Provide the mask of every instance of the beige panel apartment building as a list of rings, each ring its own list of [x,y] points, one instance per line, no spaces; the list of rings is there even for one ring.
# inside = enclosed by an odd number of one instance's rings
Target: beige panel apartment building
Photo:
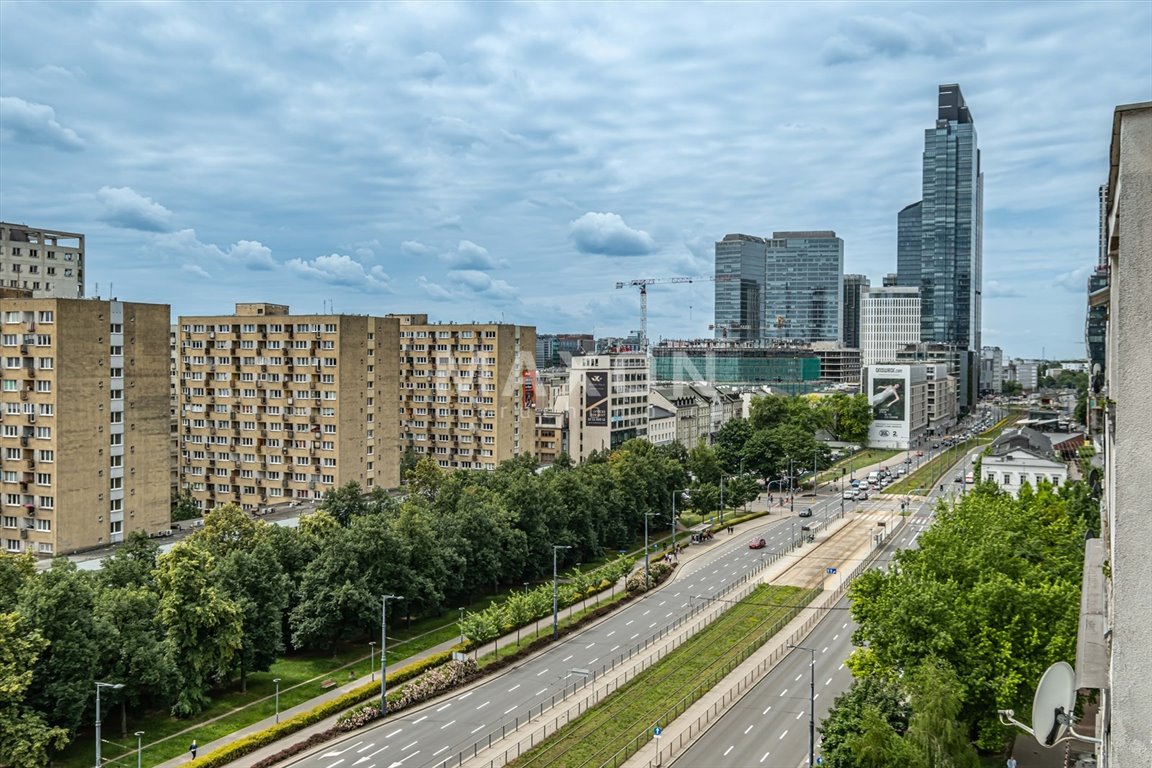
[[[493,470],[502,461],[535,448],[536,383],[535,378],[535,327],[498,323],[452,324],[429,323],[426,314],[388,315],[400,322],[400,347],[399,418],[402,448],[412,450],[418,458],[431,457],[441,468]]]
[[[84,235],[0,222],[0,287],[31,291],[34,297],[80,298],[84,296]]]
[[[398,379],[398,320],[391,318],[355,315],[291,315],[288,306],[266,303],[236,304],[235,315],[180,317],[178,338],[180,481],[204,511],[232,502],[252,512],[282,503],[320,499],[328,491],[353,480],[366,490],[376,487],[392,488],[399,485]]]
[[[0,393],[0,491],[3,495],[0,535],[6,552],[29,552],[44,556],[62,555],[119,542],[131,531],[154,533],[169,528],[168,306],[103,300],[32,298],[30,292],[0,288],[0,355],[4,359]]]

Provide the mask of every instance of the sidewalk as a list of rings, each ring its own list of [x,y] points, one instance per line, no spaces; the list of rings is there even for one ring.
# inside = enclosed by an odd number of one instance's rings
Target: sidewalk
[[[334,726],[338,716],[332,716],[251,753],[238,760],[234,765],[250,765],[279,752],[290,744],[305,740]],[[312,709],[372,681],[371,675],[351,680],[320,695],[280,712],[281,721]],[[262,720],[212,741],[199,743],[198,755],[202,757],[216,749],[268,728],[276,723],[275,717]],[[788,507],[770,506],[765,493],[748,505],[750,511],[769,511],[768,520],[781,515],[789,516]],[[404,659],[402,664],[409,664],[434,654],[452,650],[458,646],[458,641],[445,642]],[[763,517],[735,525],[735,531],[732,535],[718,534],[714,542],[718,544],[729,538],[739,537],[750,528],[763,524]],[[516,633],[511,633],[480,648],[479,655],[484,656],[515,641]],[[709,551],[710,545],[697,546],[693,545],[680,552],[678,563],[683,564]],[[157,768],[174,768],[181,766],[196,765],[186,753],[159,764]],[[209,726],[211,722],[195,725],[182,734],[168,739],[182,739],[189,744],[197,735],[197,729]],[[550,625],[552,620],[550,616],[539,620],[531,626],[531,631],[538,631]],[[584,604],[579,604],[560,610],[560,618],[567,618]],[[827,490],[833,500],[838,493],[835,483],[821,486],[821,491]],[[823,499],[818,495],[805,502],[805,506],[813,506]],[[857,470],[865,473],[875,467],[881,466],[884,462],[878,461],[875,465]],[[685,544],[687,534],[683,533],[679,540]],[[675,583],[675,573],[665,584]],[[888,462],[896,461],[899,456],[890,458]],[[521,629],[522,634],[530,630],[526,627]]]

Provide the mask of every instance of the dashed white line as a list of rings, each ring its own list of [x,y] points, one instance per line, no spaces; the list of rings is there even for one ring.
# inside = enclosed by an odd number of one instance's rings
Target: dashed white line
[[[550,669],[545,669],[540,672],[538,672],[536,676],[540,676],[548,672],[549,670]]]
[[[725,757],[734,749],[734,745],[732,745],[727,748],[723,754],[724,758]]]
[[[574,655],[570,654],[562,660],[562,663],[568,661],[573,658]]]
[[[789,689],[783,689],[779,695],[781,696],[779,697],[783,697],[787,694],[788,690]]]
[[[440,712],[450,707],[451,706],[451,702],[449,702],[439,707],[434,711],[439,712]]]
[[[439,728],[442,730],[448,728],[456,722],[456,720],[455,719],[446,723]]]
[[[487,706],[491,703],[490,700],[476,707],[477,711]]]
[[[779,740],[781,740],[785,737],[788,732],[787,728],[779,735]]]
[[[427,719],[428,717],[429,716],[425,715],[415,720],[414,719],[413,724],[418,724],[423,721]]]
[[[769,706],[762,712],[762,715],[766,715],[772,708],[773,707]]]
[[[470,691],[465,693],[460,696],[456,697],[456,700],[462,700],[467,698],[472,695],[473,695],[474,691]]]
[[[416,745],[419,741],[414,741],[407,745],[406,746],[401,748],[401,751],[405,751]]]
[[[470,732],[470,735],[477,733],[480,730],[486,726],[486,724],[481,724],[481,725],[474,729]]]
[[[448,746],[445,746],[433,753],[433,757],[435,757],[449,748]]]
[[[534,696],[538,696],[542,694],[547,692],[548,688],[544,688],[537,692]]]
[[[512,692],[516,690],[520,687],[521,687],[521,684],[518,684],[507,690],[509,691],[507,692]]]
[[[765,761],[770,754],[770,752],[766,752],[760,760],[759,762],[762,763]]]
[[[506,710],[505,710],[503,714],[506,715],[510,713],[516,709],[518,707],[514,706]]]
[[[754,724],[748,726],[746,730],[744,731],[744,735],[746,735],[753,729],[754,725]]]
[[[386,734],[384,738],[390,738],[395,735],[399,733],[404,729],[400,728],[399,728],[387,734]]]

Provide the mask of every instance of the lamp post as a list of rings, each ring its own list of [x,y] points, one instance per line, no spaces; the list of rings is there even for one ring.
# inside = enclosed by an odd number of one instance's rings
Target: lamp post
[[[102,688],[109,688],[117,691],[125,686],[119,683],[110,683],[95,681],[96,691],[95,735],[96,744],[95,763],[96,768],[101,768],[102,764],[101,753],[101,697],[100,693]]]
[[[789,457],[787,459],[789,463],[789,474],[788,478],[789,482],[789,507],[790,513],[794,513],[794,490],[795,492],[794,483],[795,479],[794,466],[794,460]]]
[[[460,642],[463,647],[465,640],[463,626],[465,607],[458,607],[459,616],[460,638]]]
[[[688,489],[680,489],[678,490],[673,490],[672,495],[672,548],[673,556],[678,558],[677,539],[677,519],[676,500],[678,496],[682,494],[687,497]]]
[[[375,668],[374,651],[376,643],[375,641],[369,641],[370,649],[370,682],[374,682]]]
[[[553,545],[553,638],[558,640],[558,568],[557,555],[558,551],[563,550],[571,549],[571,547],[566,545]],[[647,548],[647,538],[646,540],[646,550]]]
[[[386,688],[386,650],[387,646],[386,631],[386,613],[388,600],[403,600],[404,596],[386,595],[382,595],[381,632],[381,677],[380,704],[381,718],[387,714]]]
[[[142,768],[142,737],[145,732],[143,731],[136,731],[134,735],[136,736],[138,742],[137,749],[137,768]]]
[[[649,549],[649,537],[648,524],[649,518],[657,514],[653,512],[644,513],[644,547],[645,553],[644,557],[645,565],[645,592],[649,587],[650,572]]]
[[[279,700],[280,686],[281,678],[274,678],[273,681],[275,685],[275,722],[279,723]]]
[[[814,685],[815,649],[793,644],[788,644],[788,648],[796,649],[808,652],[811,656],[810,669],[810,707],[809,730],[809,754],[808,765],[811,766],[815,765],[814,756],[814,733],[815,729],[814,720]]]

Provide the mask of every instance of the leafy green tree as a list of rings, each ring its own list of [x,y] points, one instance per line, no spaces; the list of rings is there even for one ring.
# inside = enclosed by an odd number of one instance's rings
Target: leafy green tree
[[[724,423],[716,433],[715,448],[717,459],[725,472],[732,473],[739,471],[744,454],[745,445],[753,434],[753,429],[750,422],[743,418],[734,418]]]
[[[78,570],[75,564],[64,558],[55,558],[50,569],[27,581],[20,592],[19,610],[48,642],[33,671],[33,682],[28,694],[28,702],[45,716],[50,724],[74,730],[80,725],[92,692],[95,670],[93,662],[99,657],[100,648],[94,621],[94,579],[89,572]]]
[[[26,552],[19,554],[0,553],[0,612],[13,610],[16,606],[19,593],[26,582],[35,576],[35,557],[30,553]]]
[[[236,504],[231,503],[215,507],[204,518],[204,525],[184,541],[202,547],[216,557],[238,550],[248,549],[252,547],[258,535],[259,529],[267,524],[262,521],[258,522],[254,520]]]
[[[835,393],[822,401],[822,405],[827,411],[824,419],[825,427],[834,438],[840,441],[862,444],[866,443],[873,412],[868,402],[867,396],[861,393],[850,395],[843,393]]]
[[[369,508],[369,501],[364,495],[360,486],[356,482],[352,481],[339,487],[328,490],[325,494],[319,508],[323,509],[333,516],[339,524],[346,527],[353,517],[366,514]]]
[[[419,495],[430,501],[435,499],[441,483],[444,478],[444,474],[434,460],[423,456],[408,474],[405,479],[410,493]]]
[[[123,586],[104,585],[95,595],[95,624],[101,651],[97,664],[101,679],[118,682],[126,686],[119,693],[121,734],[127,735],[127,706],[137,709],[152,706],[165,706],[171,703],[178,685],[179,674],[157,617],[159,606],[159,596],[150,585],[129,583]]]
[[[213,685],[225,680],[243,643],[243,612],[218,584],[215,577],[215,558],[204,548],[181,541],[169,552],[158,557],[155,576],[160,595],[158,617],[180,677],[179,689],[171,709],[173,716],[184,717],[198,713],[209,701],[208,692]]]
[[[247,692],[247,675],[254,671],[267,671],[284,648],[283,637],[283,613],[288,604],[291,582],[281,566],[272,545],[260,538],[249,547],[230,551],[217,558],[217,571],[221,587],[240,610],[242,621],[242,640],[236,655],[237,670],[242,692]]]
[[[749,410],[749,423],[753,431],[772,429],[788,422],[790,417],[788,402],[788,398],[770,395],[752,398]]]
[[[851,755],[851,762],[844,762],[842,758],[837,761],[836,766],[856,768],[917,768],[921,765],[912,746],[901,737],[878,706],[871,704],[865,704],[860,714],[860,731],[848,737],[845,751]],[[828,754],[824,750],[825,764],[832,765],[828,758]]]
[[[1004,396],[1011,397],[1019,396],[1023,391],[1023,387],[1021,383],[1017,381],[1009,381],[1005,380],[1002,384],[1001,392]]]
[[[419,461],[419,457],[412,446],[406,446],[401,455],[399,476],[402,482],[406,482],[410,472],[414,470]]]
[[[689,452],[687,468],[697,482],[704,484],[718,485],[720,478],[723,473],[715,450],[702,441]]]
[[[175,522],[195,519],[201,517],[201,511],[197,503],[190,490],[183,489],[172,492],[170,506],[170,521]]]
[[[890,745],[889,733],[898,737],[906,731],[910,714],[903,690],[894,680],[880,674],[857,677],[847,691],[838,696],[821,725],[821,752],[828,768],[854,768],[858,765],[869,764],[870,757],[861,757],[856,739],[866,733],[875,733],[869,744],[879,743],[884,746],[874,753],[881,755],[891,755],[896,749]],[[870,711],[876,716],[868,720],[865,713]],[[872,762],[877,765],[899,765],[895,762],[887,764]],[[877,748],[868,746],[869,753]]]
[[[97,575],[98,580],[102,588],[141,587],[154,589],[154,581],[153,574],[159,549],[158,545],[142,531],[134,531],[129,533],[124,542],[105,558]]]
[[[960,719],[962,698],[956,673],[949,665],[931,657],[913,671],[909,683],[912,713],[905,738],[919,756],[919,764],[927,768],[976,768],[979,764],[978,755],[968,739],[967,727]]]
[[[42,713],[27,704],[28,692],[32,682],[39,655],[47,645],[47,641],[28,619],[16,611],[0,613],[0,765],[16,768],[38,768],[50,764],[50,751],[62,749],[68,741],[67,728],[49,726]]]

